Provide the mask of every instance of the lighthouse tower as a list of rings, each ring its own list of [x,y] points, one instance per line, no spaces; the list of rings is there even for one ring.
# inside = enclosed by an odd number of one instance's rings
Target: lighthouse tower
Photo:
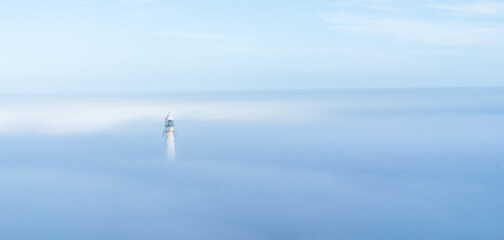
[[[166,155],[168,159],[173,160],[175,159],[175,142],[174,137],[176,136],[176,132],[174,128],[175,126],[173,117],[169,112],[165,119],[165,126],[164,124],[165,129],[163,133],[164,138],[165,136],[166,144]]]

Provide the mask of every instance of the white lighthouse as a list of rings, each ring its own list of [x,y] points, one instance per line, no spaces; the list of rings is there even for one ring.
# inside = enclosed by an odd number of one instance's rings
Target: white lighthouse
[[[166,155],[168,159],[173,160],[175,159],[175,142],[174,137],[176,136],[176,132],[174,128],[175,127],[173,115],[172,117],[169,112],[165,119],[165,131],[164,129],[163,136],[165,137],[166,143]]]

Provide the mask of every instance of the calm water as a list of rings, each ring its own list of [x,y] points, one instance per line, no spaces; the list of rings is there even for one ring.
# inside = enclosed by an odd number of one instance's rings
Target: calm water
[[[354,90],[344,91],[195,94],[168,96],[88,97],[0,96],[0,239],[453,239],[504,239],[504,147],[504,89],[399,89],[394,90]],[[175,161],[166,158],[163,130],[164,118],[167,112],[174,114],[177,132]]]

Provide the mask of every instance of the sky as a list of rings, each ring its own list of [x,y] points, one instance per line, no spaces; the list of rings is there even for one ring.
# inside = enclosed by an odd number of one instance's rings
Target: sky
[[[193,0],[177,1],[153,0],[57,0],[38,1],[0,1],[0,94],[31,93],[161,93],[189,91],[276,90],[364,88],[465,87],[486,87],[503,86],[504,68],[504,1],[404,1],[382,0],[344,1],[248,1],[232,0],[210,1]]]

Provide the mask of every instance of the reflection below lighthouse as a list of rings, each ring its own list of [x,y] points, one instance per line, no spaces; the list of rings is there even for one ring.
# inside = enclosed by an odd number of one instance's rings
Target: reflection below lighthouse
[[[173,115],[172,117],[169,112],[165,119],[165,129],[163,133],[164,138],[165,136],[166,146],[166,157],[171,160],[175,160],[175,142],[174,137],[176,136],[176,132],[174,128],[175,127]]]

